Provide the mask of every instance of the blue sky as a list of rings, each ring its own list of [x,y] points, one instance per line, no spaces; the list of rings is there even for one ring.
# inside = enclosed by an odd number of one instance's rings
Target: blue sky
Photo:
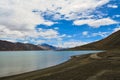
[[[96,41],[104,38],[116,31],[120,29],[120,0],[1,0],[0,3],[0,39],[15,42],[19,42],[37,44],[47,43],[48,44],[60,47],[73,47]]]

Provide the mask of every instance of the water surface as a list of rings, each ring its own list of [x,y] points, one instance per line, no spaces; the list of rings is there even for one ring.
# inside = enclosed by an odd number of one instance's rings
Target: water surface
[[[93,53],[100,52],[98,51],[4,51],[0,52],[0,77],[13,75],[27,72],[36,70],[45,68],[56,65],[62,63],[66,61],[71,57],[69,56],[84,54]]]

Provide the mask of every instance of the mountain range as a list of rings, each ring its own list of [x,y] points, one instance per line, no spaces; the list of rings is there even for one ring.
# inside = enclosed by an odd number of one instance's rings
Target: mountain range
[[[9,51],[22,50],[44,50],[42,48],[36,45],[25,43],[18,43],[20,42],[14,43],[7,41],[0,40],[0,51]]]
[[[62,48],[57,47],[44,43],[42,44],[37,45],[45,50],[61,50]]]
[[[107,50],[116,49],[120,49],[120,30],[103,39],[92,43],[87,44],[82,46],[78,46],[73,48],[67,49],[65,50]],[[62,48],[57,47],[46,44],[44,44],[46,43],[37,45],[26,43],[18,43],[20,42],[14,43],[7,41],[0,40],[0,51],[8,51],[23,50],[62,50]]]
[[[16,51],[29,50],[58,50],[62,48],[53,47],[55,46],[49,45],[44,43],[44,44],[37,45],[26,43],[21,43],[19,42],[15,43],[7,41],[1,40],[0,41],[0,51]]]

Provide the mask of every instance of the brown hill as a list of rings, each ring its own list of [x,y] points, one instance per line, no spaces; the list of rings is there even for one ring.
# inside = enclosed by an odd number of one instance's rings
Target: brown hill
[[[112,34],[106,38],[99,41],[98,41],[91,43],[81,46],[79,46],[74,48],[68,49],[71,50],[107,50],[116,49],[120,49],[120,30]]]
[[[42,48],[37,46],[37,45],[30,44],[18,43],[14,43],[6,41],[0,40],[0,51],[9,51],[22,50],[44,50]]]

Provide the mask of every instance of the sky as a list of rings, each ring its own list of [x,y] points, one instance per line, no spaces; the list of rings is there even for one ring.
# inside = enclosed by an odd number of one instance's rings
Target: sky
[[[78,46],[86,44],[92,42],[100,40],[117,31],[120,30],[120,0],[0,0],[0,40],[5,40],[13,42],[20,42],[25,43],[40,44],[45,43],[59,47],[63,47],[65,48]]]

